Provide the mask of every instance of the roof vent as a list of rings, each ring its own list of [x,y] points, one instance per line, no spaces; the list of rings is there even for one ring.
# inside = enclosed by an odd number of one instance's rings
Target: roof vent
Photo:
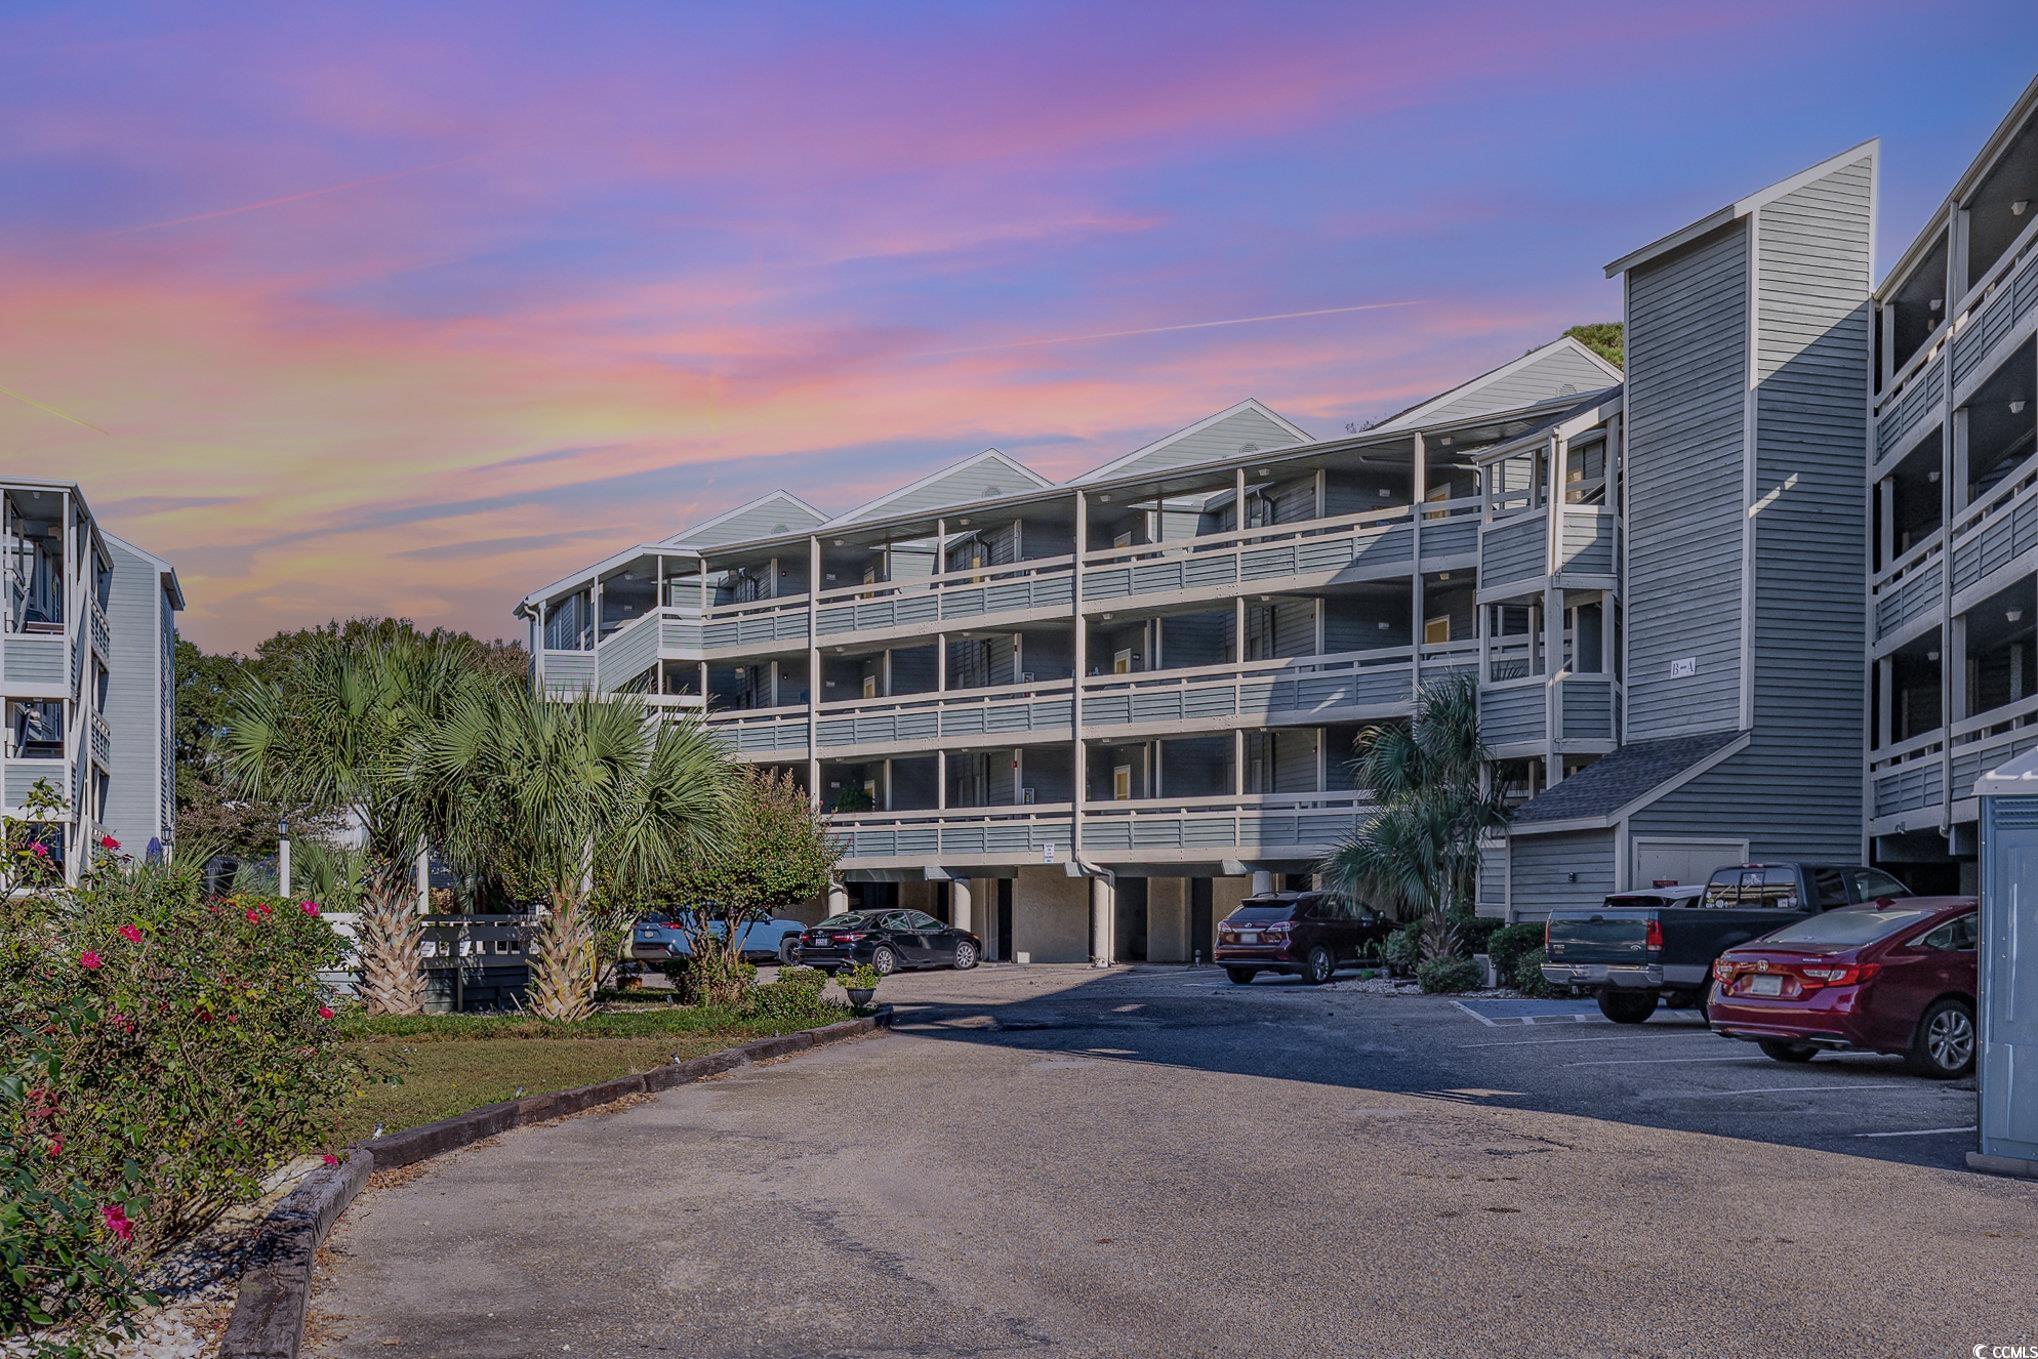
[[[1577,394],[1578,390],[1575,384],[1567,383],[1559,388],[1558,396],[1568,396]]]
[[[775,535],[785,533],[788,529],[788,525],[782,522],[773,524],[772,531]]]

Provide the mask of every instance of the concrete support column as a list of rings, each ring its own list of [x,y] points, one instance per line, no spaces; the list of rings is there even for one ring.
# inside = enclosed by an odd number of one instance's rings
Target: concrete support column
[[[1092,945],[1092,962],[1095,967],[1108,967],[1113,959],[1115,915],[1115,885],[1111,879],[1101,876],[1090,878]]]
[[[973,908],[970,880],[961,878],[950,880],[950,923],[956,930],[974,931],[972,916]]]
[[[414,865],[414,876],[417,912],[421,915],[429,913],[430,891],[429,868],[430,858],[428,846],[421,844],[417,852]]]
[[[830,916],[846,912],[849,908],[849,897],[844,884],[831,881],[827,890],[827,912]]]
[[[1268,893],[1275,890],[1273,873],[1266,870],[1254,870],[1251,874],[1251,894],[1258,895]]]

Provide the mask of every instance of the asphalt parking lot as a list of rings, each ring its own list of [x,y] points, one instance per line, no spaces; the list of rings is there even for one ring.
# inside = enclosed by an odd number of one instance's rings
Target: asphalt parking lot
[[[740,1071],[615,1110],[516,1131],[370,1188],[321,1253],[312,1355],[544,1354],[1118,1356],[1954,1354],[2038,1338],[2038,1189],[1958,1170],[1975,1094],[1907,1076],[1883,1059],[1849,1058],[1787,1069],[1673,1014],[1627,1030],[1570,1007],[1391,997],[1267,980],[1236,989],[1212,971],[1033,967],[895,976],[881,994],[899,1008],[895,1032]]]

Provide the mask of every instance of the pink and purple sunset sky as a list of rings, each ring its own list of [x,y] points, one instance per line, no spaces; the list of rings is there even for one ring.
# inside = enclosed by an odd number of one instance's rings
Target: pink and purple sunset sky
[[[1891,262],[2038,66],[2038,5],[2005,3],[1421,4],[810,5],[354,3],[334,7],[13,1],[0,16],[0,471],[78,480],[105,525],[174,561],[191,602],[182,630],[207,648],[246,647],[280,627],[383,612],[513,637],[516,599],[567,571],[780,486],[836,510],[990,445],[1061,478],[1252,394],[1322,436],[1395,409],[1620,307],[1603,262],[1750,190],[1872,135],[1884,138],[1880,265]]]

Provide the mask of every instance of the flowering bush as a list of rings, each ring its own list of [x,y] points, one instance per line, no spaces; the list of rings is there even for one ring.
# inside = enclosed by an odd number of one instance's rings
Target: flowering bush
[[[262,1177],[299,1152],[328,1149],[340,1105],[357,1080],[356,1066],[340,1043],[329,993],[318,975],[343,963],[345,944],[313,908],[271,898],[200,899],[195,872],[107,857],[76,891],[35,876],[32,848],[10,850],[15,880],[25,888],[0,908],[0,1167],[0,1337],[34,1326],[77,1323],[76,1337],[121,1320],[144,1296],[132,1281],[136,1266],[228,1205],[257,1197]]]

